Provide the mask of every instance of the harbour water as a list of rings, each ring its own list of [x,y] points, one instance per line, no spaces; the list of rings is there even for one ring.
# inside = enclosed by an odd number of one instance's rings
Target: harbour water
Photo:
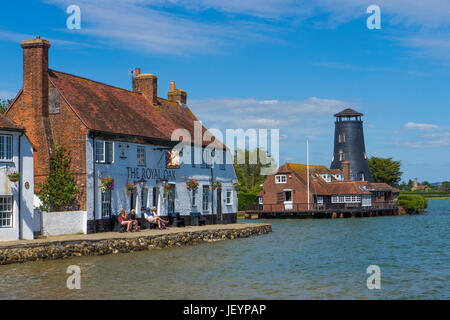
[[[424,215],[344,219],[266,220],[272,225],[273,233],[264,236],[202,244],[193,246],[96,257],[82,257],[66,260],[42,261],[0,266],[0,299],[450,299],[450,200],[432,200]],[[67,268],[71,265],[78,265],[81,269],[81,290],[66,289]],[[368,265],[378,265],[381,270],[381,290],[368,290],[366,283],[369,276],[366,272]]]

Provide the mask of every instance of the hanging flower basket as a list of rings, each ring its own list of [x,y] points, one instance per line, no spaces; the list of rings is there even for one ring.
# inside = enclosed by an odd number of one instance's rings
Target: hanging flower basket
[[[212,183],[212,190],[214,190],[218,188],[221,188],[222,187],[222,183],[220,181],[216,181]]]
[[[133,183],[131,183],[127,182],[125,186],[128,193],[130,193],[136,191],[136,185]]]
[[[104,177],[100,178],[101,180],[102,188],[102,192],[105,192],[109,190],[113,190],[114,188],[114,179],[109,176]]]
[[[170,190],[172,190],[172,188],[173,188],[171,184],[168,184],[164,186],[163,202],[165,203],[166,201],[167,196]]]
[[[197,190],[199,186],[199,181],[198,183],[197,179],[191,179],[187,181],[186,184],[189,191]]]
[[[15,171],[13,173],[9,174],[8,175],[9,180],[13,182],[15,182],[19,181],[20,177],[20,173]]]

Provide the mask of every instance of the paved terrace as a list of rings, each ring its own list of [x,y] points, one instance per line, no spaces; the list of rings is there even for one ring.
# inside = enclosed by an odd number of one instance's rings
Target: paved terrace
[[[226,231],[237,231],[249,228],[271,227],[269,224],[259,223],[236,223],[234,224],[222,224],[201,226],[169,227],[163,230],[155,229],[147,229],[136,232],[127,233],[109,232],[96,233],[92,234],[52,236],[46,238],[30,240],[4,241],[0,241],[0,249],[26,247],[49,245],[64,242],[73,242],[90,241],[95,242],[105,240],[110,240],[135,239],[145,237],[154,237],[168,235],[173,235],[185,233],[205,232]]]

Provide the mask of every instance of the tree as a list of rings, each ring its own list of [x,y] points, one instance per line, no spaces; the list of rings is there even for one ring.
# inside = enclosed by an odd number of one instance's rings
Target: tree
[[[400,170],[401,165],[400,161],[393,161],[392,158],[380,158],[372,156],[368,161],[371,172],[375,182],[383,182],[393,186],[398,184],[400,182],[402,173]]]
[[[38,185],[39,189],[37,193],[42,203],[41,209],[47,211],[63,211],[74,210],[77,206],[79,190],[75,181],[73,172],[70,168],[71,160],[70,156],[64,145],[56,144],[53,149],[53,154],[50,160],[50,169],[48,176],[44,182]]]
[[[9,106],[12,103],[13,99],[6,99],[0,98],[0,113],[3,114]]]
[[[261,173],[263,168],[269,168],[273,166],[277,166],[272,157],[264,150],[257,148],[252,151],[246,150],[237,150],[234,159],[234,167],[239,183],[241,192],[246,193],[259,193],[262,189],[261,185],[264,181],[266,176]],[[250,161],[250,159],[254,159],[254,161]]]

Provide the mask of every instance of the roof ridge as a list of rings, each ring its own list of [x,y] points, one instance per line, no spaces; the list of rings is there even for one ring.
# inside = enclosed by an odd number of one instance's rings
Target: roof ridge
[[[111,88],[118,89],[125,91],[129,93],[137,94],[138,95],[142,95],[141,93],[132,91],[127,89],[112,85],[102,82],[90,79],[85,77],[72,74],[65,72],[52,69],[49,68],[48,70],[54,72],[70,76],[89,81],[102,85],[106,86]]]

